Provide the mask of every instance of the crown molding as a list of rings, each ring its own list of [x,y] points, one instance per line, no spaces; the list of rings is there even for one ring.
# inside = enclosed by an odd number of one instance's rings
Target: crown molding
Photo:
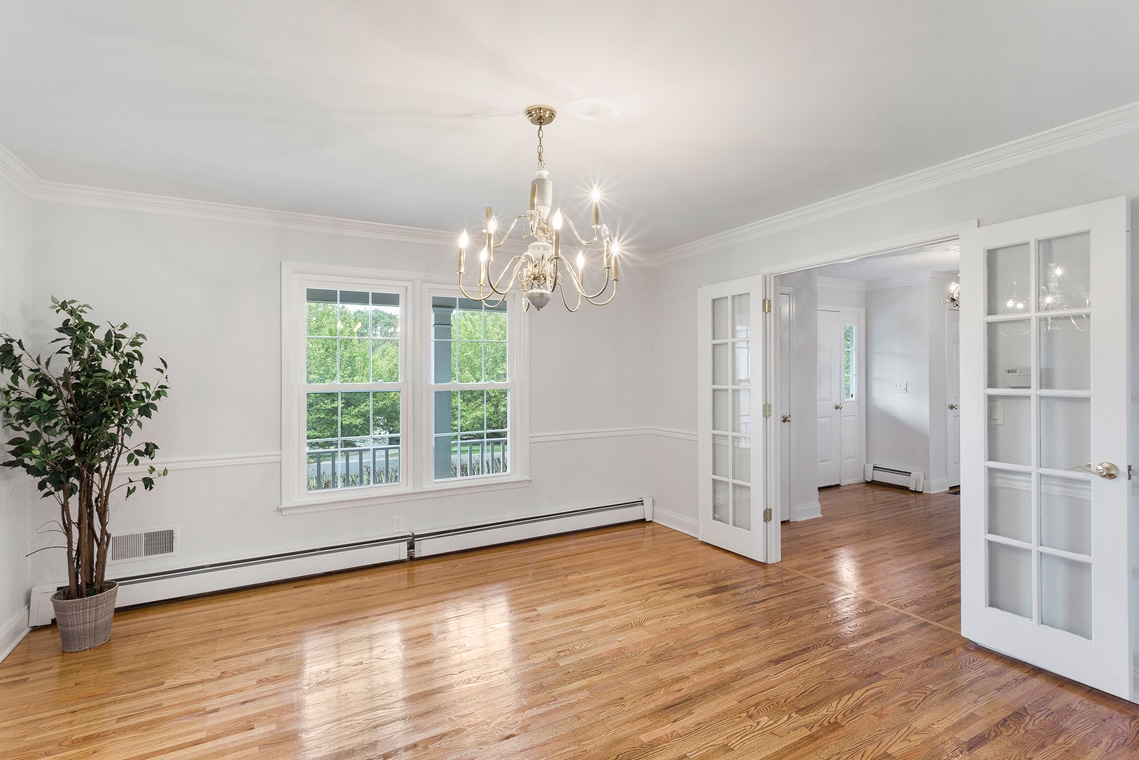
[[[901,277],[891,278],[872,281],[867,284],[867,291],[880,290],[901,287],[910,287],[918,285],[928,285],[933,276],[929,273],[920,273]]]
[[[832,217],[1000,171],[1139,131],[1139,101],[969,155],[745,225],[667,250],[648,258],[646,266],[655,267],[712,252],[734,245],[762,238]]]
[[[135,211],[193,218],[239,222],[400,242],[451,246],[455,240],[452,232],[425,229],[374,222],[205,201],[44,181],[5,147],[0,144],[0,175],[32,200]]]

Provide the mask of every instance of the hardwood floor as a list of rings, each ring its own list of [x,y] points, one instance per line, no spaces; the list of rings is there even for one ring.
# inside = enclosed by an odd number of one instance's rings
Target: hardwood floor
[[[54,628],[33,631],[0,666],[0,756],[134,758],[266,757],[277,758],[777,758],[781,760],[857,758],[1139,758],[1139,707],[972,646],[957,634],[957,497],[915,495],[877,485],[823,491],[823,519],[784,526],[784,562],[771,567],[752,563],[655,524],[637,524],[118,612],[111,642],[90,652],[62,655]]]

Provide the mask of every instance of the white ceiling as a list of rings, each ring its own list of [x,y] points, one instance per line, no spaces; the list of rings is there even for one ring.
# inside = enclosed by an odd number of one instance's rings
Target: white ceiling
[[[0,142],[43,180],[443,230],[475,229],[487,203],[509,215],[523,210],[534,165],[535,134],[521,113],[530,103],[551,103],[560,113],[546,132],[546,155],[560,204],[584,222],[586,186],[599,181],[607,194],[605,210],[628,250],[648,255],[1139,100],[1139,3],[1134,0],[775,0],[513,2],[240,0],[0,0]]]

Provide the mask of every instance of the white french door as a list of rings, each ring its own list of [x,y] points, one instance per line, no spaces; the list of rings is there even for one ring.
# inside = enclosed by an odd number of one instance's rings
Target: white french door
[[[1121,198],[967,231],[961,235],[961,393],[962,397],[961,612],[963,635],[981,645],[1127,699],[1133,699],[1130,615],[1134,592],[1129,570],[1128,539],[1130,265],[1127,199]]]
[[[700,288],[698,325],[699,449],[699,539],[758,561],[768,561],[769,521],[765,521],[766,484],[763,476],[765,460],[762,454],[766,421],[763,415],[763,355],[765,326],[763,320],[763,277],[752,278]]]
[[[841,362],[842,354],[842,322],[840,312],[831,310],[818,310],[817,315],[817,416],[818,488],[840,484],[842,457],[842,419],[843,415]]]

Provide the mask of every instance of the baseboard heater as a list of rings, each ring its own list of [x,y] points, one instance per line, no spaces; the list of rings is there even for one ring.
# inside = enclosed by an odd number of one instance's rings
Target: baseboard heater
[[[379,539],[151,573],[115,578],[119,584],[117,608],[266,584],[340,571],[543,537],[621,523],[652,519],[652,499],[645,499],[557,513],[419,533],[407,533]],[[36,585],[32,590],[29,608],[29,627],[49,625],[55,617],[50,598],[61,583]]]
[[[919,471],[909,471],[872,464],[865,464],[864,478],[865,482],[876,482],[908,488],[912,491],[923,491],[925,474]]]

